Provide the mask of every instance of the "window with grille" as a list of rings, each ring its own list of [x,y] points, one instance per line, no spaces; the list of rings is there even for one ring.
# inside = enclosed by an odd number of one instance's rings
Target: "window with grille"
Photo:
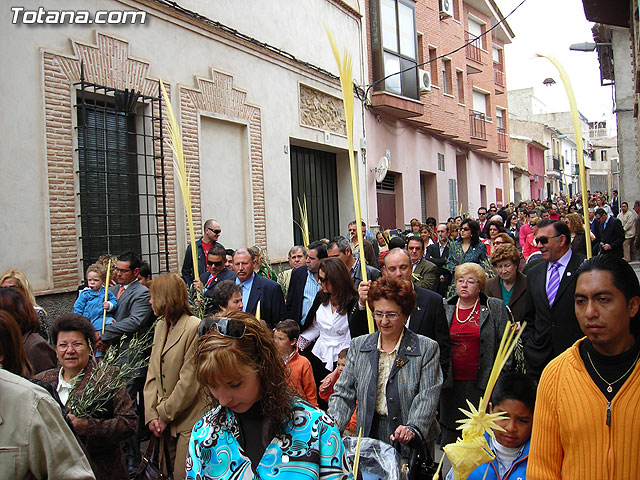
[[[149,263],[154,273],[168,270],[169,266],[162,143],[161,97],[149,97],[136,92],[118,90],[86,82],[83,74],[78,86],[76,107],[77,115],[78,192],[80,211],[80,240],[82,248],[81,258],[84,271],[103,254],[117,255],[126,251],[134,251]]]

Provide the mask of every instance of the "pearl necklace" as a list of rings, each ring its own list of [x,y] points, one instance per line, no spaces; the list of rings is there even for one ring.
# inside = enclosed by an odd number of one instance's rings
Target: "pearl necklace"
[[[460,320],[459,316],[460,304],[460,300],[459,298],[456,304],[456,319],[459,323],[463,324],[468,322],[473,316],[475,312],[477,306],[479,302],[479,298],[477,298],[473,306],[469,315],[468,316],[465,320]]]

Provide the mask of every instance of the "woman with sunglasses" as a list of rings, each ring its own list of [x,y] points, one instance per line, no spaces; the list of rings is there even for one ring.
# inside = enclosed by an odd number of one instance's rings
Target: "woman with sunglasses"
[[[198,388],[193,362],[193,358],[200,320],[193,315],[193,311],[188,302],[188,295],[185,283],[176,273],[166,273],[154,278],[150,285],[150,301],[155,315],[160,317],[156,325],[148,370],[144,388],[145,422],[152,434],[161,440],[160,454],[165,457],[164,452],[168,452],[169,459],[163,458],[164,472],[173,475],[174,480],[185,479],[185,462],[191,429],[204,412],[204,403],[197,394]]]
[[[440,422],[442,429],[441,446],[454,442],[459,434],[457,421],[464,416],[458,408],[468,408],[466,399],[476,406],[487,384],[501,338],[509,316],[502,299],[489,298],[482,293],[486,280],[486,273],[482,267],[474,263],[465,263],[455,268],[454,279],[457,295],[443,301],[446,315],[450,330],[451,348],[451,360],[446,382],[443,386],[440,398]]]
[[[350,274],[343,262],[338,258],[327,258],[320,261],[318,280],[321,285],[321,289],[317,294],[306,318],[305,324],[301,326],[301,334],[298,341],[299,351],[305,351],[305,355],[311,363],[315,379],[319,382],[332,372],[337,361],[339,352],[350,345],[351,338],[357,336],[359,331],[352,322],[352,316],[357,308],[358,294]],[[326,402],[320,399],[319,406],[326,409]]]
[[[417,434],[430,448],[438,433],[435,418],[442,378],[437,342],[414,333],[406,327],[407,319],[415,308],[416,296],[411,282],[397,277],[384,276],[371,284],[367,301],[375,320],[378,331],[355,339],[351,342],[344,369],[334,388],[334,393],[330,398],[329,413],[336,421],[338,428],[343,431],[357,406],[357,433],[362,427],[362,435],[389,443],[396,441],[407,445]],[[402,449],[403,456],[407,456],[408,450]]]
[[[479,235],[480,233],[479,224],[475,221],[468,218],[462,221],[460,228],[460,237],[457,241],[450,244],[449,255],[447,263],[445,267],[453,274],[456,267],[461,264],[470,262],[480,264],[488,260],[487,249],[480,239]]]
[[[271,333],[264,324],[251,315],[243,312],[231,312],[228,316],[219,320],[209,333],[199,339],[195,354],[195,365],[198,383],[214,408],[195,424],[191,436],[186,467],[187,479],[215,478],[219,480],[236,479],[301,479],[310,480],[323,478],[348,479],[352,477],[339,432],[332,418],[298,398],[287,382],[284,365]]]

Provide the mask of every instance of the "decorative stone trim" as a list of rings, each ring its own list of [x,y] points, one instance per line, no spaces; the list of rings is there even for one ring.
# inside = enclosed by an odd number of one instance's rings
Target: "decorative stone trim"
[[[198,119],[201,112],[213,113],[237,120],[248,125],[253,222],[248,231],[253,231],[255,244],[263,248],[267,249],[263,159],[261,123],[261,112],[259,108],[246,102],[246,92],[233,86],[233,76],[211,68],[211,79],[196,77],[197,88],[179,87],[180,111],[184,154],[188,169],[192,170],[192,190],[200,200],[199,152]],[[200,218],[200,201],[194,206],[193,213]]]
[[[73,84],[80,81],[81,61],[84,65],[85,79],[89,82],[119,89],[131,89],[150,96],[158,96],[158,81],[148,77],[149,63],[129,56],[129,42],[97,32],[96,46],[72,40],[73,56],[44,50],[42,59],[44,76],[43,90],[45,111],[45,148],[51,239],[52,273],[53,283],[51,290],[59,291],[76,288],[83,274],[80,268],[81,253],[77,220],[79,213],[76,197],[78,187],[76,174],[77,166],[74,149],[74,116],[73,111],[75,99]],[[170,149],[165,146],[165,183],[168,245],[170,270],[177,271],[178,267],[176,236],[176,211],[173,174]],[[168,137],[166,117],[164,121],[164,137]],[[162,204],[157,204],[158,213],[162,215]],[[156,173],[161,174],[160,165],[156,165]],[[121,252],[109,252],[116,255]],[[155,153],[160,154],[159,147]]]
[[[301,125],[346,136],[346,125],[343,101],[339,98],[333,96],[321,91],[300,83],[299,86],[299,107],[300,121]]]

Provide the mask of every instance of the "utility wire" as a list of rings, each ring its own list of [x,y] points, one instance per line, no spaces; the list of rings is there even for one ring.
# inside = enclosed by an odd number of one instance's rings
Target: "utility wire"
[[[425,65],[456,53],[492,31],[500,25],[526,2],[528,0],[522,0],[511,12],[502,18],[492,27],[481,34],[481,35],[470,40],[459,47],[449,52],[443,54],[427,61],[407,68],[398,72],[393,73],[378,80],[367,86],[364,96],[361,100],[366,100],[371,89],[378,84],[395,75],[398,75]]]

